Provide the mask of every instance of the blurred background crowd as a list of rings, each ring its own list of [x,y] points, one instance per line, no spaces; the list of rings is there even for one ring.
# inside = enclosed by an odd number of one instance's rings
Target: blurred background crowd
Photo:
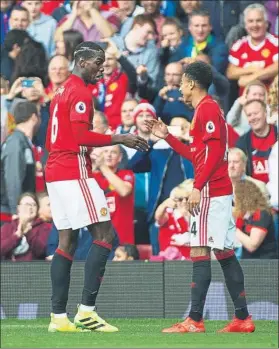
[[[119,146],[91,149],[92,169],[96,180],[105,192],[116,235],[110,259],[117,261],[139,259],[164,260],[189,260],[189,248],[185,232],[189,231],[189,214],[185,206],[193,184],[193,168],[191,163],[174,152],[164,140],[155,139],[145,127],[144,120],[159,117],[169,126],[172,133],[184,142],[188,142],[193,110],[183,103],[179,88],[184,66],[199,59],[211,65],[214,79],[209,92],[223,108],[228,125],[229,156],[228,160],[229,172],[234,188],[234,213],[236,224],[235,249],[239,258],[277,258],[278,218],[278,1],[184,0],[89,0],[83,1],[55,0],[1,0],[1,259],[17,261],[50,260],[58,244],[58,232],[53,222],[44,179],[44,167],[48,155],[44,147],[49,115],[49,105],[56,91],[68,77],[74,66],[73,52],[78,44],[84,41],[98,42],[106,53],[103,78],[89,87],[95,108],[92,130],[103,134],[122,133],[136,133],[149,142],[150,150],[145,154]],[[79,231],[79,247],[74,258],[84,260],[93,240],[85,227]]]

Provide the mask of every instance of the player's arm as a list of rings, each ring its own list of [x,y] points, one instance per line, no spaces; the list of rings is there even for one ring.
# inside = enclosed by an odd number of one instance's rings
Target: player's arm
[[[192,154],[190,150],[190,146],[189,145],[182,142],[178,139],[169,133],[167,137],[165,139],[172,148],[174,150],[180,155],[190,161],[192,161]]]
[[[131,194],[133,189],[133,185],[134,184],[129,181],[121,179],[118,175],[113,172],[110,168],[105,165],[100,165],[100,170],[104,176],[105,176],[109,183],[113,186],[116,191],[121,197],[125,197]]]
[[[268,226],[268,213],[262,210],[261,215],[261,219],[258,221],[253,221],[252,224],[250,235],[245,234],[242,230],[243,226],[240,225],[240,221],[238,219],[236,223],[237,228],[236,232],[236,236],[239,241],[243,246],[243,247],[251,253],[255,252],[259,247],[262,243],[266,236],[268,232],[267,228]]]
[[[219,124],[221,115],[220,114],[221,112],[217,104],[213,104],[211,105],[203,106],[200,111],[201,115],[201,119],[200,117],[203,133],[203,141],[207,147],[207,156],[202,170],[198,173],[196,175],[193,187],[201,191],[206,184],[208,182],[220,163],[225,157],[226,147],[221,147],[221,137]]]

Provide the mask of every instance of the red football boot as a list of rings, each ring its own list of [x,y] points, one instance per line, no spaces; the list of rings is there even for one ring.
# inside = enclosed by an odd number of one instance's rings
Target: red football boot
[[[181,323],[174,324],[174,325],[168,328],[162,330],[163,333],[200,333],[205,332],[205,329],[203,320],[197,322],[188,317],[186,320]]]
[[[247,333],[251,333],[255,331],[255,325],[253,321],[252,320],[251,316],[249,316],[244,320],[239,319],[234,316],[232,321],[222,329],[217,332],[220,333],[238,332]]]

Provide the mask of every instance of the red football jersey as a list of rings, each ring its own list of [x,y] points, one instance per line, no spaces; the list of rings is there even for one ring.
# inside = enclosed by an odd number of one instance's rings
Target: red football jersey
[[[61,87],[56,92],[50,106],[50,118],[47,132],[46,143],[46,147],[49,152],[49,156],[47,162],[45,170],[45,176],[46,182],[80,179],[93,177],[91,169],[92,164],[90,158],[89,153],[91,149],[84,146],[79,146],[73,134],[73,122],[77,121],[86,123],[92,125],[93,115],[94,111],[91,93],[81,78],[75,75],[71,75]]]
[[[224,153],[224,158],[218,165],[214,173],[210,177],[204,188],[204,196],[209,197],[223,196],[232,194],[232,185],[228,173],[228,164],[227,160],[228,146],[228,131],[226,122],[222,111],[217,102],[213,100],[211,96],[207,95],[202,100],[197,107],[190,128],[190,148],[195,174],[195,182],[197,181],[200,174],[203,170],[208,154],[207,140],[214,139],[219,141],[220,143],[219,149],[222,149]]]
[[[134,190],[126,197],[121,197],[110,184],[101,172],[95,172],[94,177],[98,183],[100,187],[104,190],[107,201],[108,206],[111,217],[112,223],[118,234],[120,242],[120,244],[135,244],[134,227]],[[124,181],[129,182],[134,189],[134,173],[129,170],[118,170],[116,174],[120,178]]]
[[[259,69],[265,68],[269,66],[278,60],[278,37],[269,33],[266,36],[266,37],[262,43],[256,46],[252,44],[250,35],[243,37],[234,43],[230,51],[229,58],[229,62],[238,67],[244,68],[253,65],[259,67]],[[266,81],[267,85],[269,85],[270,81]],[[243,91],[243,89],[240,90]]]

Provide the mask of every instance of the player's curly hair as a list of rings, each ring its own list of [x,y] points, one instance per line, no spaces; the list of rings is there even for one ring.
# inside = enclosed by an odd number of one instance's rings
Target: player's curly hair
[[[212,84],[213,78],[212,70],[211,66],[201,61],[196,61],[186,66],[185,71],[184,69],[184,74],[187,78],[188,79],[193,81],[197,83],[201,89],[208,90],[210,85]]]
[[[259,187],[252,181],[248,179],[244,179],[239,182],[235,185],[234,191],[235,199],[235,213],[237,217],[243,216],[248,212],[253,213],[259,210],[270,212],[270,206],[268,202],[266,197]]]
[[[81,59],[87,60],[88,59],[94,58],[96,56],[101,53],[105,54],[104,50],[97,44],[93,42],[87,41],[85,42],[83,42],[76,46],[74,53],[74,58],[76,63],[77,62]]]

